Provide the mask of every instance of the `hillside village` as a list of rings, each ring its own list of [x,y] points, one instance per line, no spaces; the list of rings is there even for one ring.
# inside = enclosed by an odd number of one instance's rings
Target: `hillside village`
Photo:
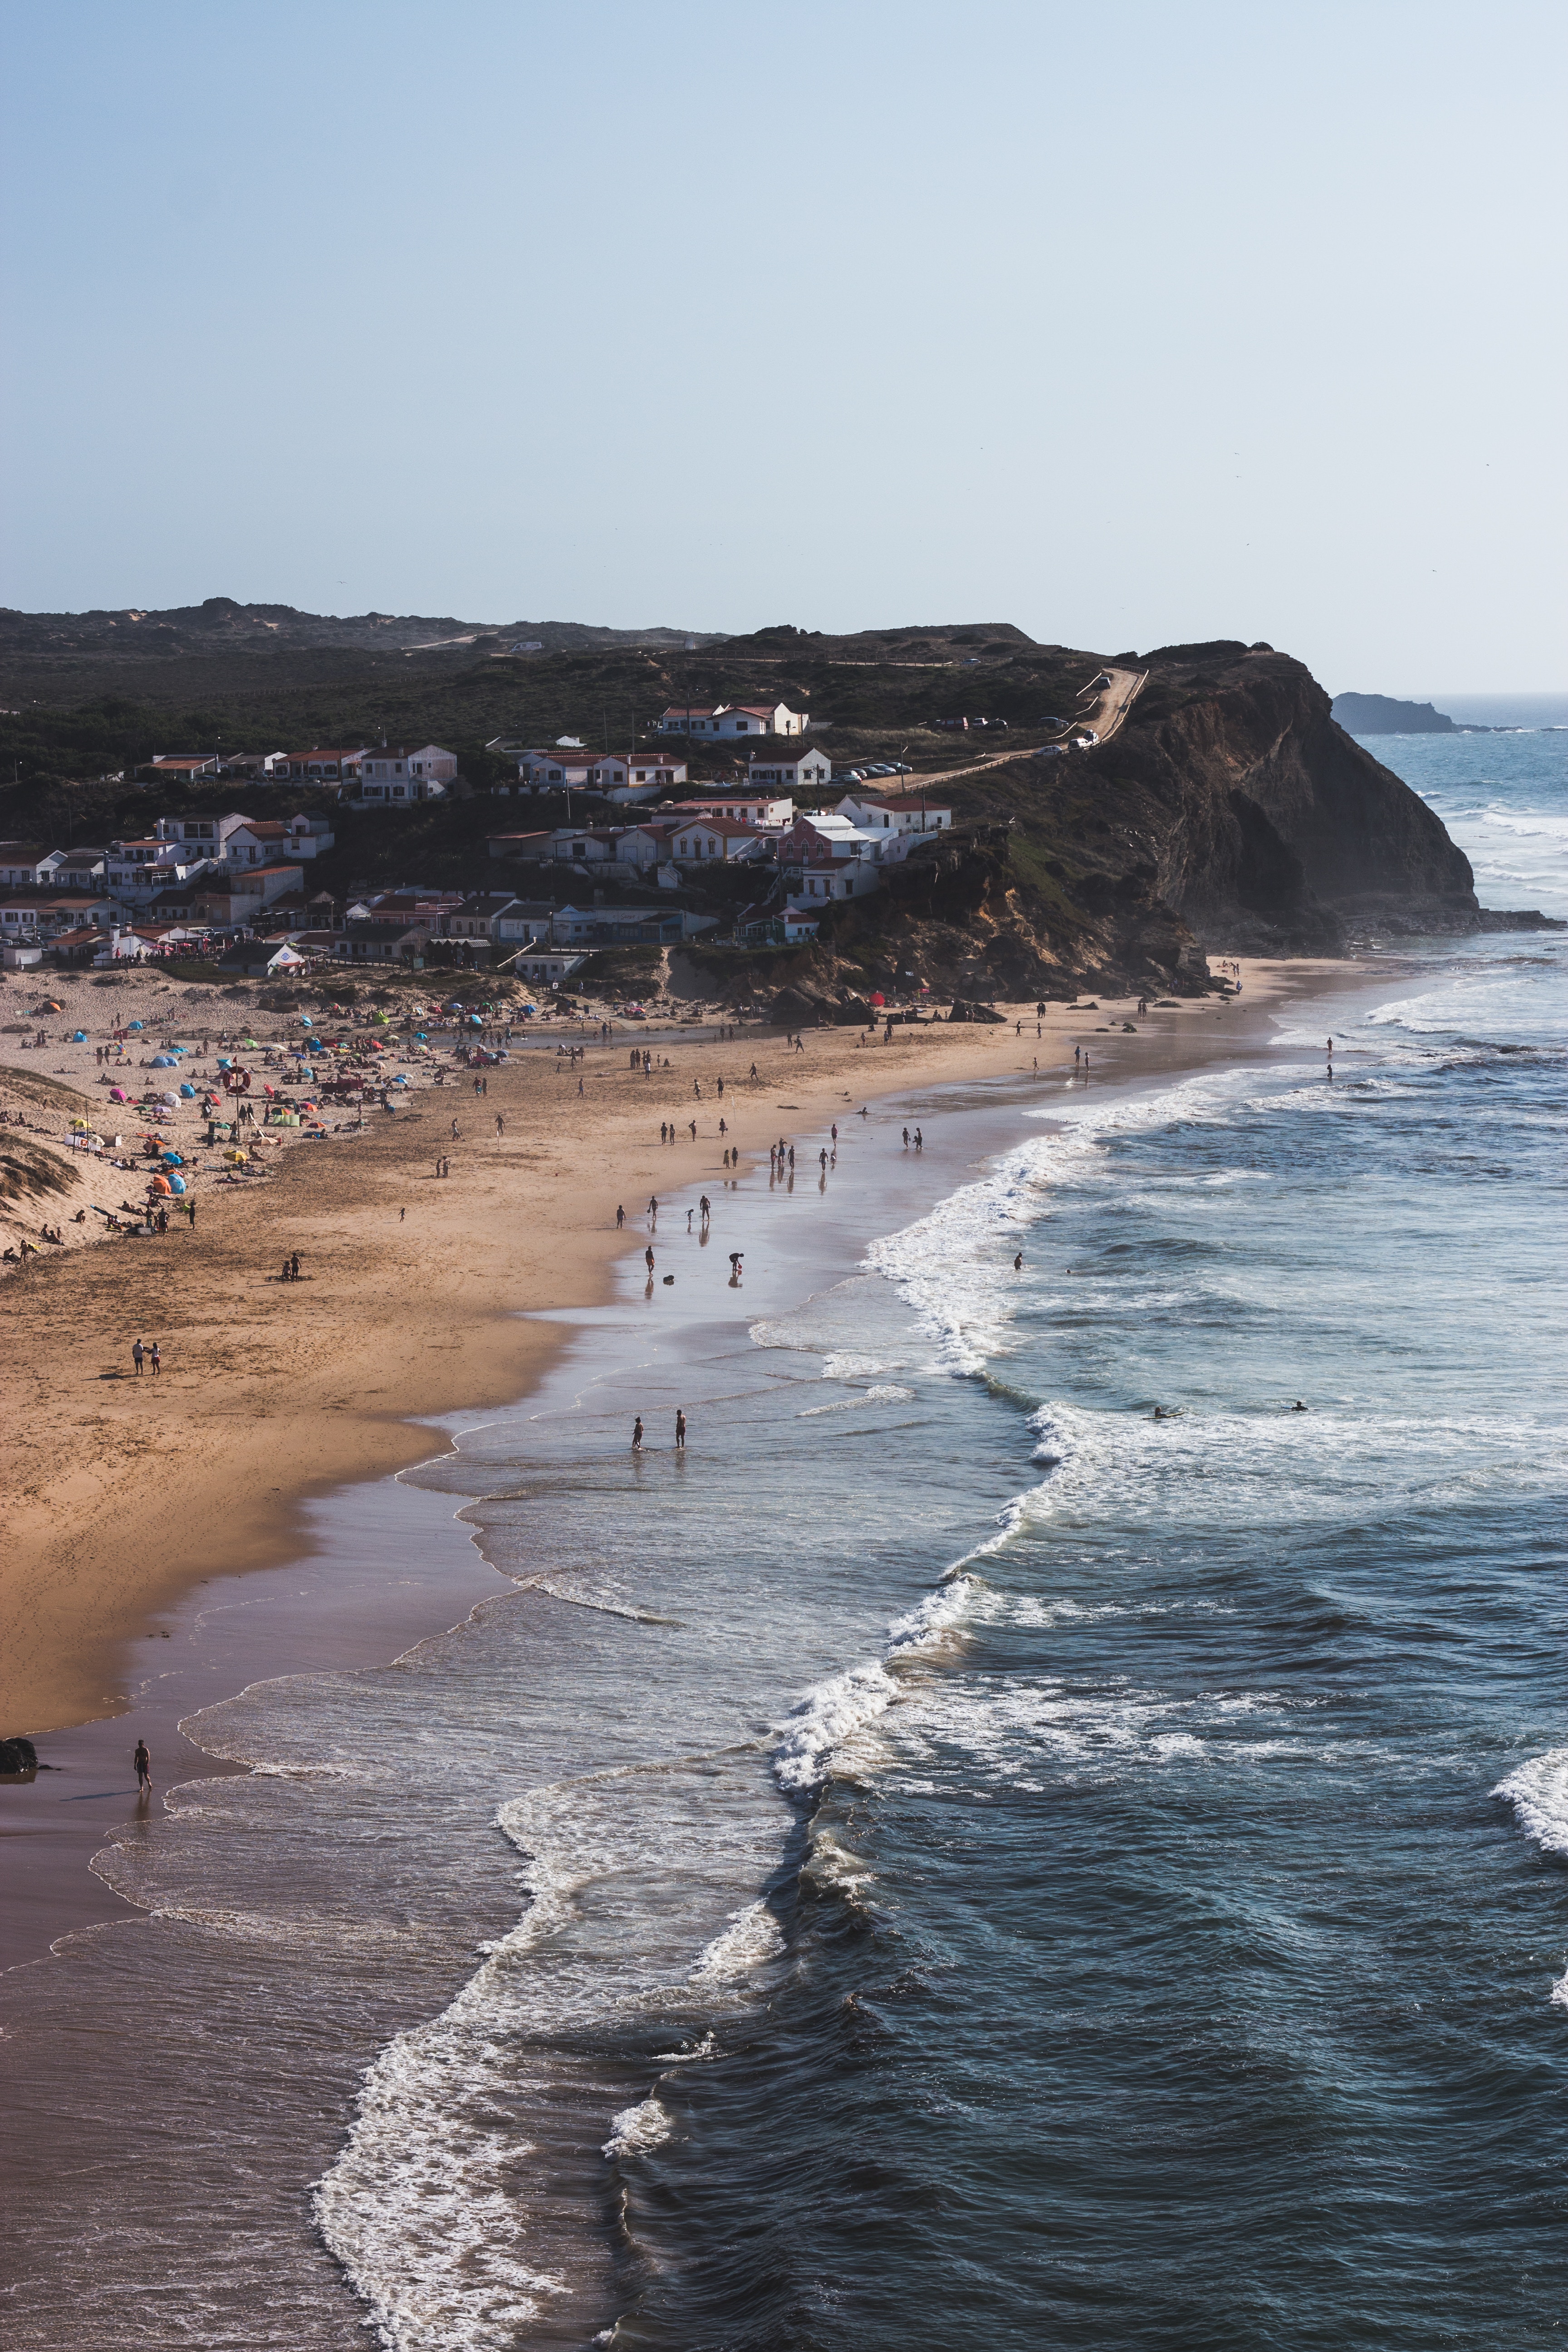
[[[729,640],[556,649],[466,633],[382,651],[349,622],[342,644],[256,649],[229,606],[205,614],[220,652],[100,656],[84,643],[10,656],[0,717],[0,959],[17,972],[163,964],[183,979],[252,981],[363,970],[413,982],[428,969],[485,975],[492,990],[624,1004],[660,992],[675,952],[707,1000],[749,1016],[854,1021],[872,1003],[1069,999],[1084,987],[1188,994],[1212,986],[1205,952],[1325,953],[1358,940],[1472,925],[1478,919],[1469,870],[1422,803],[1334,725],[1326,696],[1300,664],[1265,645],[1226,641],[1110,656],[1035,643],[1007,624],[869,631],[837,638],[783,626]]]
[[[810,714],[786,702],[670,704],[657,719],[648,750],[599,752],[567,736],[547,747],[493,738],[484,751],[515,771],[515,782],[490,782],[488,798],[514,804],[485,835],[486,873],[468,889],[429,886],[410,872],[380,887],[335,889],[317,880],[344,816],[398,814],[472,795],[455,752],[438,742],[154,753],[127,782],[208,798],[226,784],[245,790],[252,806],[154,818],[145,833],[67,847],[41,841],[0,841],[0,953],[7,969],[105,967],[159,960],[264,979],[327,966],[482,969],[547,990],[566,986],[594,951],[706,940],[744,950],[798,947],[814,940],[828,906],[874,894],[889,872],[955,824],[952,799],[917,783],[907,761],[838,762],[809,740]],[[732,755],[707,791],[692,787],[688,748],[693,740]],[[318,810],[275,816],[263,812],[279,787],[317,794]],[[728,886],[712,903],[720,868]]]

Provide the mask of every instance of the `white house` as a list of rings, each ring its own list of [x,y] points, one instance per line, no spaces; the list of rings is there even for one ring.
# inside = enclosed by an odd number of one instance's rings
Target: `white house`
[[[494,935],[497,944],[508,950],[549,941],[552,939],[555,908],[549,901],[527,901],[512,898],[500,911],[495,919]]]
[[[692,862],[717,858],[730,863],[769,856],[778,835],[753,824],[731,817],[692,817],[673,828],[673,855],[677,861]]]
[[[105,858],[104,885],[115,898],[134,903],[149,899],[169,887],[203,874],[214,861],[210,852],[197,856],[185,844],[153,836],[111,842]]]
[[[335,834],[326,818],[296,814],[285,821],[285,847],[288,854],[300,857],[312,857],[328,853],[335,845]]]
[[[839,814],[799,815],[779,848],[780,864],[799,873],[799,883],[788,894],[794,902],[830,901],[865,896],[879,888],[880,881],[880,845],[873,836],[856,828]]]
[[[789,736],[803,734],[808,722],[808,714],[794,711],[781,702],[772,706],[761,705],[733,706],[722,703],[711,706],[680,705],[667,707],[659,721],[660,732],[721,739],[772,734]]]
[[[282,855],[288,844],[288,828],[282,820],[245,819],[227,831],[220,855],[232,868],[260,866]]]
[[[443,797],[458,769],[455,755],[433,744],[416,748],[383,746],[363,754],[357,796],[363,803],[380,806],[401,805]]]
[[[589,785],[614,799],[650,798],[686,781],[687,762],[652,753],[605,755],[595,760],[589,771]]]
[[[341,783],[360,776],[369,747],[316,747],[307,751],[274,756],[263,763],[263,772],[276,781],[290,780],[314,783]]]
[[[107,850],[82,845],[72,849],[55,850],[38,860],[36,877],[38,882],[58,888],[97,890],[104,886],[107,860]]]
[[[595,756],[584,751],[566,751],[557,749],[526,751],[518,756],[519,779],[525,788],[535,792],[588,788],[590,774],[596,763]]]
[[[43,844],[12,841],[0,845],[0,887],[14,889],[32,886],[40,879],[40,866],[49,855]]]
[[[440,936],[461,939],[491,940],[497,937],[497,925],[500,916],[517,903],[511,893],[502,891],[475,894],[464,899],[458,908],[443,914],[439,921]]]
[[[850,862],[873,864],[878,861],[881,845],[874,835],[851,824],[847,818],[836,813],[807,814],[798,813],[780,851],[786,862],[818,865]]]
[[[558,828],[549,836],[549,854],[552,858],[575,864],[585,864],[617,860],[619,856],[617,830],[584,827]]]
[[[870,895],[880,887],[881,874],[877,864],[847,862],[802,869],[800,879],[792,894],[791,904],[837,901]]]
[[[679,827],[669,821],[657,820],[616,830],[619,861],[648,871],[668,864],[675,854],[674,840]]]
[[[831,780],[831,762],[825,753],[801,746],[788,752],[772,745],[752,751],[748,764],[748,784],[754,792],[761,789],[816,791],[826,789]]]
[[[872,834],[917,835],[951,829],[953,820],[952,809],[915,793],[875,794],[848,793],[837,802],[835,809],[858,829]]]
[[[220,820],[226,830],[220,855],[231,867],[257,866],[279,857],[315,857],[334,846],[335,835],[330,824],[322,818],[297,815],[287,819],[268,820],[233,817]]]
[[[704,798],[689,798],[674,804],[668,814],[673,817],[705,816],[721,819],[734,819],[765,827],[787,827],[795,816],[794,798],[760,793],[725,794]]]
[[[228,838],[248,823],[246,817],[237,811],[221,816],[166,817],[156,821],[153,835],[159,841],[180,845],[179,854],[187,857],[223,857]]]

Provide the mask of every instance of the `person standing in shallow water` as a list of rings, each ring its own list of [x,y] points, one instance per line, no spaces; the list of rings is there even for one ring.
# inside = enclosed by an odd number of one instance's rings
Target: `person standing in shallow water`
[[[675,1442],[677,1450],[684,1451],[686,1446],[687,1421],[683,1409],[678,1409],[675,1425]]]
[[[138,1794],[150,1795],[152,1789],[151,1762],[150,1753],[143,1739],[139,1738],[133,1753],[133,1763],[138,1780]]]
[[[642,1449],[644,1435],[644,1425],[641,1419],[638,1415],[635,1420],[631,1444],[633,1451],[638,1451]]]

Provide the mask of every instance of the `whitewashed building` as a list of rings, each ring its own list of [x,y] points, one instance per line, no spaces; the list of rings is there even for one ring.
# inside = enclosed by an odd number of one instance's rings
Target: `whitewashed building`
[[[809,723],[808,714],[795,711],[781,702],[772,705],[677,705],[667,708],[659,721],[660,732],[722,740],[762,735],[799,736]]]
[[[786,752],[774,744],[754,750],[748,761],[748,785],[754,791],[764,789],[779,792],[825,791],[832,780],[831,761],[824,752],[800,745]]]

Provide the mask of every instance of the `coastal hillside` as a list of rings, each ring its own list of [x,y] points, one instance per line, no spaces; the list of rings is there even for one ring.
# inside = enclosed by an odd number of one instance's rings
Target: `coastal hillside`
[[[643,646],[679,651],[716,641],[711,635],[667,625],[624,631],[580,623],[465,621],[451,615],[367,614],[345,616],[311,614],[284,604],[246,603],[221,594],[184,607],[100,609],[78,613],[33,614],[0,607],[0,669],[14,692],[79,694],[111,686],[135,692],[134,673],[143,665],[201,664],[210,676],[224,677],[230,688],[300,682],[296,657],[329,656],[473,660],[475,654],[506,656],[515,648],[547,654]]]
[[[336,845],[311,867],[311,888],[337,899],[399,884],[581,898],[585,874],[494,860],[489,838],[524,825],[512,746],[571,738],[607,751],[653,743],[664,711],[729,702],[804,712],[835,781],[799,803],[831,807],[868,768],[952,809],[952,826],[882,872],[875,895],[825,908],[816,941],[802,947],[710,946],[698,958],[738,1003],[790,991],[796,1019],[808,1003],[844,1013],[916,977],[938,995],[1043,995],[1117,983],[1178,993],[1208,987],[1208,953],[1335,953],[1363,940],[1474,930],[1481,920],[1468,865],[1426,803],[1335,721],[1329,698],[1300,662],[1265,645],[1224,641],[1112,655],[1034,642],[1009,623],[930,625],[832,636],[784,625],[722,640],[579,645],[524,654],[452,645],[443,653],[398,649],[395,635],[449,624],[402,622],[375,652],[354,645],[113,655],[113,690],[20,696],[0,727],[0,837],[97,843],[147,830],[154,816],[245,808],[270,816],[330,813]],[[147,782],[154,752],[384,742],[438,742],[456,755],[459,776],[448,798],[395,814],[365,811],[333,789],[224,778]],[[667,901],[713,918],[718,939],[780,897],[773,869],[722,865],[686,871]],[[689,776],[669,797],[745,781],[740,746],[683,744]],[[270,610],[216,600],[192,609],[228,645]],[[527,828],[580,823],[590,807],[582,794],[529,801]],[[612,882],[605,903],[630,902]]]
[[[801,962],[801,988],[849,989],[869,956],[879,981],[896,967],[963,986],[974,994],[1124,983],[1181,991],[1207,985],[1206,953],[1335,954],[1365,939],[1469,931],[1481,921],[1469,865],[1424,801],[1334,723],[1326,694],[1301,663],[1267,647],[1228,643],[1166,647],[1135,657],[1145,681],[1111,740],[1054,758],[1029,751],[954,778],[949,786],[960,828],[915,856],[878,898],[837,910]]]

